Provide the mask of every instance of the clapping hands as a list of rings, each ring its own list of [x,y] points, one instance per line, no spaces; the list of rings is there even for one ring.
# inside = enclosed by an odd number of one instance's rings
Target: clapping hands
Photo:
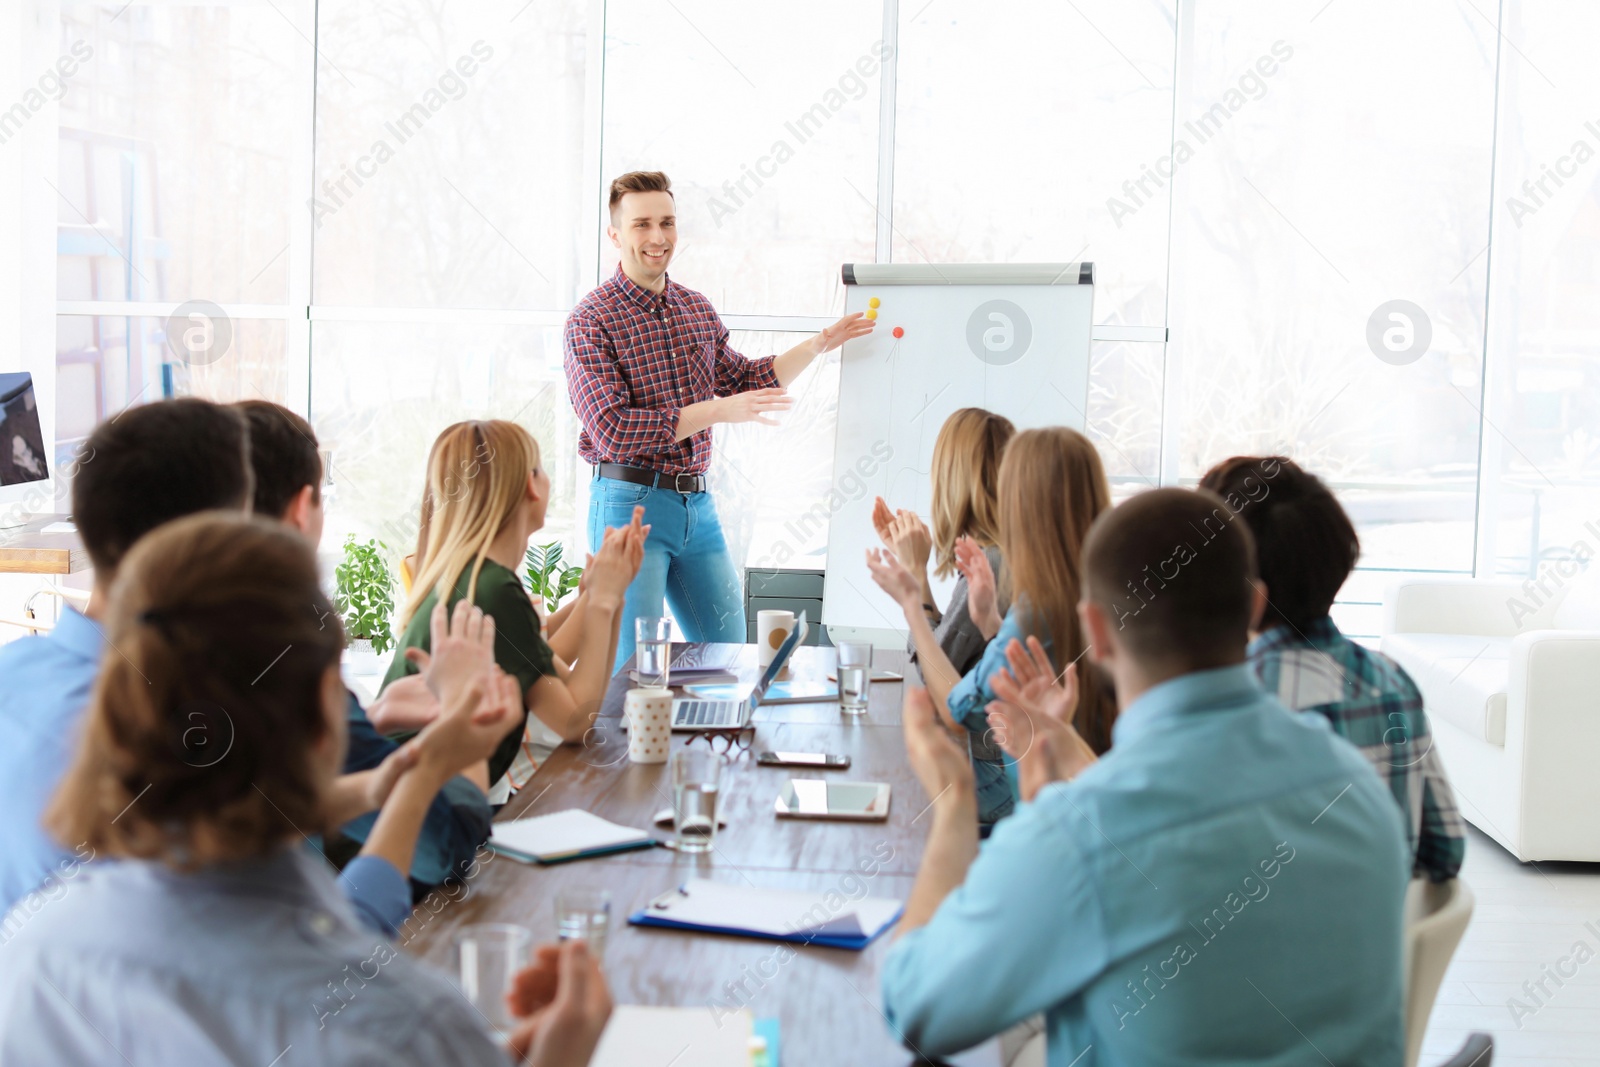
[[[985,552],[971,537],[961,536],[955,543],[956,566],[966,579],[968,612],[986,640],[992,640],[999,630],[1002,623],[997,604],[996,579]]]
[[[487,758],[519,719],[524,704],[519,681],[503,672],[494,661],[494,620],[479,608],[461,600],[448,618],[443,604],[436,604],[430,619],[430,647],[425,677],[429,689],[438,697],[442,712],[415,738],[419,762],[446,778]]]
[[[588,595],[596,599],[614,603],[620,602],[642,564],[645,542],[652,527],[642,524],[645,507],[635,506],[630,524],[622,527],[609,528],[605,531],[599,551],[592,556],[583,576],[583,582]]]
[[[1017,640],[1011,641],[1006,653],[1009,666],[994,673],[990,684],[999,699],[987,705],[987,717],[995,742],[1017,762],[1021,799],[1031,801],[1042,786],[1054,781],[1069,780],[1098,758],[1072,725],[1078,694],[1076,664],[1069,665],[1058,680],[1051,662],[1037,637],[1030,637],[1026,648]]]

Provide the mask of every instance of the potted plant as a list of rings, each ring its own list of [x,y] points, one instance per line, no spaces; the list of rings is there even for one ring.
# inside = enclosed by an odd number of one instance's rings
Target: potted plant
[[[394,578],[386,558],[387,546],[374,538],[361,545],[351,533],[344,542],[344,558],[335,570],[336,586],[335,606],[340,613],[353,654],[380,655],[394,646],[394,639],[391,628]]]
[[[537,605],[545,612],[552,612],[559,608],[562,600],[580,585],[583,568],[564,563],[562,545],[556,541],[544,545],[528,547],[525,558],[531,593]]]

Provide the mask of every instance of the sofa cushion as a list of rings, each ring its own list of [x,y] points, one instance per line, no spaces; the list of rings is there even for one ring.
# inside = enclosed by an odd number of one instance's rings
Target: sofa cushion
[[[1422,693],[1426,711],[1431,718],[1446,721],[1484,741],[1502,748],[1505,742],[1505,716],[1510,638],[1430,633],[1387,634],[1382,640],[1381,650],[1397,662],[1412,676]]]
[[[1591,565],[1573,580],[1568,591],[1556,608],[1553,617],[1553,627],[1557,629],[1578,630],[1600,630],[1600,566]]]

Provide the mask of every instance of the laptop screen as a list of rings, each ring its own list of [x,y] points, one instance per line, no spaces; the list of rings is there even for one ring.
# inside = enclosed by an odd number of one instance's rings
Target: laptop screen
[[[766,690],[783,670],[796,647],[804,641],[809,630],[807,613],[803,611],[798,614],[794,628],[778,648],[773,659],[751,692],[749,700],[752,709],[758,706]]]
[[[0,373],[0,487],[46,480],[49,476],[35,393],[31,375],[27,373]]]

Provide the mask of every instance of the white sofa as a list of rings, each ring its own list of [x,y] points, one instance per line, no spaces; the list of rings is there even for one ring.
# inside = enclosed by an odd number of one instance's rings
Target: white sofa
[[[1421,688],[1435,741],[1464,816],[1521,860],[1600,861],[1600,565],[1599,561],[1571,577],[1550,569],[1541,589],[1531,583],[1483,580],[1406,580],[1391,586],[1385,598],[1381,651],[1402,665]]]

